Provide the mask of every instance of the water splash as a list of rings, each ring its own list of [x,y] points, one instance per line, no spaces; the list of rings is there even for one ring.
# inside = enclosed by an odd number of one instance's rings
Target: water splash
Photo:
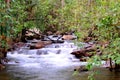
[[[70,54],[73,50],[77,48],[78,47],[73,44],[75,43],[65,42],[61,44],[53,44],[49,45],[44,48],[39,49],[29,50],[25,48],[21,48],[21,49],[17,51],[11,52],[8,53],[8,57],[10,61],[9,65],[10,64],[14,64],[19,65],[25,67],[39,67],[40,69],[41,65],[49,65],[59,67],[71,66],[76,64],[76,65],[80,64],[79,61],[79,59],[77,59],[72,55]]]

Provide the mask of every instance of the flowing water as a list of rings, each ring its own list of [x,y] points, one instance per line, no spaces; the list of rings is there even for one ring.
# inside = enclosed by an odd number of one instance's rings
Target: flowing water
[[[77,66],[81,65],[85,65],[87,63],[83,62],[79,62],[79,60],[74,57],[74,56],[70,54],[73,50],[77,48],[74,44],[75,43],[68,42],[64,42],[66,43],[59,44],[55,44],[49,45],[44,48],[40,49],[30,50],[25,47],[24,47],[17,51],[11,52],[8,53],[8,59],[11,61],[5,66],[7,66],[6,69],[2,70],[0,73],[0,80],[87,80],[87,76],[92,73],[91,72],[91,71],[86,72],[82,72],[76,75],[72,75],[74,74],[74,68]],[[96,77],[97,80],[103,80],[101,79],[108,80],[120,80],[120,74],[118,73],[110,72],[109,70],[105,69],[101,68],[103,69],[99,69],[98,73]]]

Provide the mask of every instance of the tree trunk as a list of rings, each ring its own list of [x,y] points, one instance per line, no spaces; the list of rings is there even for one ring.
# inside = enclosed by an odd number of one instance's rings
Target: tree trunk
[[[7,8],[10,8],[10,4],[11,0],[5,0],[6,4],[7,4]]]
[[[25,38],[26,36],[25,35],[27,30],[26,29],[25,27],[24,29],[22,29],[21,41],[24,42],[26,42]]]
[[[65,0],[61,0],[61,7],[63,8],[65,5]]]

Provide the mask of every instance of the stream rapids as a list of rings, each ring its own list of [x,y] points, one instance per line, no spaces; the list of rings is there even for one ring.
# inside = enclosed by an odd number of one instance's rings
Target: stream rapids
[[[0,74],[0,80],[87,80],[88,75],[91,73],[90,71],[78,74],[79,75],[73,75],[74,73],[74,69],[76,66],[85,65],[86,65],[86,62],[80,62],[78,58],[77,60],[74,55],[70,54],[74,49],[77,49],[77,46],[72,42],[65,42],[60,44],[58,43],[49,45],[44,48],[38,49],[29,50],[29,48],[25,46],[16,51],[10,52],[9,51],[7,57],[10,61],[6,64],[6,69],[1,71]],[[115,77],[115,75],[107,70],[102,69],[100,69],[100,71],[102,70],[102,72],[97,76],[97,80],[102,80],[103,77],[104,79],[105,80],[116,80],[111,78]],[[116,79],[119,80],[120,80],[120,78]],[[106,75],[101,75],[104,74]],[[118,75],[120,75],[119,73]]]

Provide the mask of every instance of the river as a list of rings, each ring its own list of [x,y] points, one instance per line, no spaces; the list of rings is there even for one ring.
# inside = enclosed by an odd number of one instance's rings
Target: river
[[[61,44],[52,44],[45,47],[46,48],[30,50],[25,47],[24,47],[17,51],[12,52],[8,52],[8,58],[10,61],[10,62],[6,64],[6,69],[0,71],[0,80],[87,80],[89,74],[91,74],[91,71],[85,72],[81,72],[78,74],[74,75],[74,71],[75,67],[86,64],[86,62],[79,62],[79,60],[74,57],[74,56],[70,54],[73,50],[77,48],[78,47],[73,44],[75,43],[69,42],[65,42]],[[120,80],[120,73],[118,72],[110,72],[108,69],[104,68],[98,68],[95,70],[99,72],[95,75],[96,80]]]

